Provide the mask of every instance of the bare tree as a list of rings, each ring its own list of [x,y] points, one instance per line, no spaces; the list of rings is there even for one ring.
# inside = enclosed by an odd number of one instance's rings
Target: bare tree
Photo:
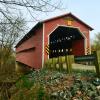
[[[11,19],[11,17],[18,15],[21,11],[21,13],[25,12],[24,13],[26,12],[28,17],[28,15],[30,15],[32,19],[32,21],[36,20],[35,21],[39,19],[36,17],[36,16],[38,12],[41,16],[40,12],[41,14],[42,12],[45,13],[53,11],[56,9],[60,9],[62,4],[61,4],[60,0],[55,0],[57,1],[51,0],[0,0],[0,11],[1,15],[2,15],[11,23],[12,23],[10,19]]]
[[[24,19],[23,19],[20,17],[16,18],[10,19],[13,23],[14,24],[10,23],[9,22],[7,19],[3,19],[1,22],[2,24],[0,24],[0,44],[3,48],[9,46],[11,47],[15,44],[19,37],[21,37],[22,33],[23,32],[25,27],[24,28],[25,24]],[[5,24],[3,23],[5,23],[7,24]]]
[[[41,16],[41,13],[45,13],[53,11],[57,9],[60,9],[62,4],[61,4],[60,0],[55,0],[57,1],[51,0],[0,0],[0,31],[1,31],[4,33],[2,34],[3,36],[0,36],[0,38],[3,38],[1,37],[7,36],[7,33],[6,31],[8,31],[9,33],[8,35],[11,35],[13,33],[11,32],[13,29],[14,28],[17,28],[15,29],[13,30],[16,30],[17,29],[17,32],[19,28],[19,32],[20,31],[20,27],[18,27],[18,22],[19,24],[17,17],[18,19],[18,16],[22,15],[24,18],[24,23],[25,21],[27,26],[27,22],[32,22],[37,21],[39,20],[39,16]],[[6,30],[5,31],[6,27],[14,27],[9,29],[9,30],[10,31]],[[0,40],[1,43],[2,41],[2,44],[5,43],[2,39],[1,39]],[[8,36],[6,42],[6,44],[8,40],[9,42],[8,38]],[[26,31],[28,29],[27,27]],[[4,20],[5,17],[5,22]],[[6,35],[4,34],[6,33]],[[13,35],[15,35],[14,33]],[[11,44],[13,44],[12,42]],[[40,15],[37,15],[38,14]]]
[[[23,31],[24,31],[25,25],[24,19],[20,17],[16,17],[18,18],[14,18],[10,19],[12,23],[10,23],[8,22],[10,21],[5,18],[0,22],[4,24],[0,24],[0,73],[3,72],[7,72],[5,73],[10,72],[14,72],[12,71],[11,70],[14,70],[15,66],[15,58],[13,54],[14,54],[13,49],[13,47],[16,42],[20,37],[21,36]],[[9,68],[10,70],[8,70]]]

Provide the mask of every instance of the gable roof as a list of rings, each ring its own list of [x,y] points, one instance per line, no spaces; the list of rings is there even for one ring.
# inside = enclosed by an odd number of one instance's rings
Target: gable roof
[[[84,25],[91,30],[93,30],[93,28],[81,20],[73,14],[71,12],[66,14],[65,14],[51,18],[44,20],[41,22],[46,22],[57,19],[62,17],[69,16],[70,16],[75,19],[82,23]]]
[[[81,20],[77,17],[71,13],[66,13],[68,14],[65,14],[51,18],[47,19],[37,23],[24,37],[19,41],[15,47],[16,47],[16,48],[20,45],[26,40],[30,38],[30,37],[34,35],[34,31],[40,27],[41,26],[43,26],[43,23],[53,20],[66,16],[70,16],[77,20],[91,30],[93,30],[93,28]]]

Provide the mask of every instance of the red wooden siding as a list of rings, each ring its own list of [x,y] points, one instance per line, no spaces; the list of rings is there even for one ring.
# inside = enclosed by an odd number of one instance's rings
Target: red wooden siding
[[[17,54],[16,55],[16,61],[22,62],[23,63],[31,67],[36,68],[36,69],[41,68],[42,64],[42,41],[43,43],[42,39],[42,35],[43,31],[42,28],[37,30],[36,29],[36,34],[32,36],[32,37],[25,41],[17,48],[16,49]],[[24,52],[25,51],[21,52],[19,52],[28,48],[32,48],[30,47],[35,47],[32,49],[30,49]]]
[[[80,39],[82,40],[75,40],[75,42],[73,42],[72,47],[72,54],[75,54],[76,56],[83,55],[85,54],[84,43],[84,39]]]
[[[49,39],[48,35],[58,26],[56,25],[63,25],[67,26],[66,20],[64,20],[64,16],[63,18],[53,19],[55,20],[46,21],[44,24],[44,34],[45,32],[44,39],[44,49],[45,47],[48,43],[48,39]],[[90,44],[89,39],[90,41],[89,36],[89,28],[88,28],[84,25],[75,19],[74,19],[72,23],[72,27],[80,28],[78,29],[86,36],[87,40],[87,47],[90,47]],[[48,57],[46,53],[44,55],[44,60],[48,59]],[[67,16],[70,17],[72,16]],[[79,44],[79,46],[80,46],[80,45]],[[83,52],[83,54],[84,54],[84,53]]]

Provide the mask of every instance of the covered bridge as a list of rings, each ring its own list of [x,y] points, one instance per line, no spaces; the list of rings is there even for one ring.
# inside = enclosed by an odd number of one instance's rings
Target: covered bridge
[[[86,55],[91,53],[90,40],[90,31],[91,31],[94,29],[88,25],[81,20],[77,17],[71,13],[68,13],[66,14],[52,18],[42,21],[36,24],[24,37],[20,40],[16,46],[16,61],[20,63],[24,64],[32,68],[37,69],[41,68],[42,67],[44,62],[48,59],[54,57],[62,56],[67,55]]]

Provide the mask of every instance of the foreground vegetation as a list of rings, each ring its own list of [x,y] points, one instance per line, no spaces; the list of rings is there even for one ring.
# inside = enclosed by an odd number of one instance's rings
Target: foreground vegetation
[[[96,77],[96,74],[92,71],[84,71],[74,70],[72,74],[68,74],[65,72],[52,71],[43,69],[42,70],[36,71],[34,71],[26,75],[21,76],[13,86],[8,90],[9,92],[9,99],[12,100],[100,100],[100,79]],[[0,99],[3,100],[8,100],[6,99]]]
[[[100,79],[96,77],[96,76],[95,72],[91,71],[76,70],[72,71],[74,73],[69,74],[63,71],[63,72],[56,71],[43,69],[38,71],[33,71],[26,75],[21,75],[16,74],[15,69],[15,53],[12,48],[12,46],[2,46],[1,44],[2,48],[0,50],[0,100],[100,100]],[[99,49],[96,50],[100,50],[100,47]]]

